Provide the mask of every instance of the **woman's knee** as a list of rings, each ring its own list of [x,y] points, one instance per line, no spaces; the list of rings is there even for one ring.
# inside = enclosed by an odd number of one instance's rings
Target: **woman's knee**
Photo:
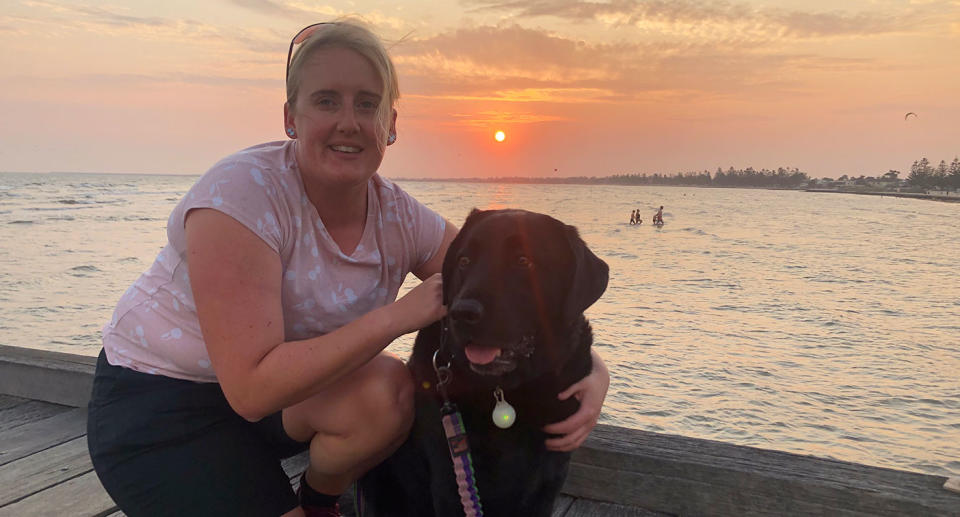
[[[383,420],[382,425],[390,425],[404,432],[408,430],[413,420],[413,406],[414,390],[413,381],[407,366],[400,360],[390,355],[381,354],[371,362],[363,390],[364,408],[368,415],[373,414],[379,415],[378,420]]]
[[[354,373],[346,384],[335,389],[322,392],[284,411],[284,426],[290,436],[299,441],[304,441],[315,434],[344,438],[357,438],[367,435],[381,436],[407,433],[413,419],[413,385],[411,376],[405,364],[389,354],[380,354]]]

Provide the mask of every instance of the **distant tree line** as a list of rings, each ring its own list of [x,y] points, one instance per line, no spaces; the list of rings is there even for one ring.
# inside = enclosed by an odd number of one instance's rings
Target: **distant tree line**
[[[628,173],[602,177],[590,176],[546,177],[506,177],[429,179],[429,181],[460,181],[490,183],[576,184],[645,185],[736,187],[779,188],[790,189],[816,186],[819,182],[796,168],[779,168],[775,170],[747,168],[738,170],[730,167],[726,170],[719,168],[713,173],[706,170],[698,172],[682,172],[672,175],[656,173]],[[910,174],[906,180],[908,186],[926,189],[960,189],[960,158],[955,158],[949,165],[943,160],[934,168],[926,157],[912,163]],[[878,178],[861,176],[854,178],[844,175],[839,178],[840,182],[854,181],[859,185],[870,185],[874,180],[898,184],[900,171],[891,170]],[[829,178],[824,178],[821,182],[834,182]]]
[[[912,163],[910,174],[907,179],[908,185],[924,188],[939,189],[960,188],[960,158],[956,157],[949,165],[943,159],[937,167],[932,166],[926,157]]]
[[[798,188],[804,186],[811,180],[807,174],[796,168],[785,168],[781,167],[775,170],[762,169],[756,170],[751,167],[744,169],[735,169],[731,167],[725,171],[719,167],[713,175],[707,170],[700,172],[682,172],[675,175],[648,174],[624,174],[601,178],[605,183],[639,185],[711,186],[722,187]]]
[[[731,167],[725,171],[719,167],[713,175],[708,171],[696,172],[683,172],[673,175],[656,173],[650,174],[618,174],[602,177],[588,176],[556,177],[505,177],[483,178],[433,179],[429,181],[466,181],[473,182],[555,184],[599,184],[622,185],[662,185],[685,186],[746,187],[781,188],[799,188],[807,185],[810,180],[807,174],[796,169],[780,168],[773,170],[762,169],[756,170],[751,167],[744,169],[735,169]]]

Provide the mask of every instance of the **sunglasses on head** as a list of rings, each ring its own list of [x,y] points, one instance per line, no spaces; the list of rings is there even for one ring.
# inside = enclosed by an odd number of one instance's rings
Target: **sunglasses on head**
[[[325,25],[334,25],[338,22],[321,22],[309,25],[300,30],[293,38],[289,46],[286,64],[286,69],[285,80],[289,80],[289,72],[292,54],[295,46],[304,42],[321,27]]]

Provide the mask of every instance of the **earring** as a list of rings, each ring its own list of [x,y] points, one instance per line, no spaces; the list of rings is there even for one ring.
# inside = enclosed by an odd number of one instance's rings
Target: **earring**
[[[285,131],[287,132],[288,136],[293,137],[295,136],[295,131],[293,128],[289,128]]]
[[[396,134],[391,133],[388,137],[387,142],[388,145],[395,143],[397,138]]]

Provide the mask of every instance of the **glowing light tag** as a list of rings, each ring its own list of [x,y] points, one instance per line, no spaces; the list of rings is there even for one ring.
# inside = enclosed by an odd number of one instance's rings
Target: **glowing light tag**
[[[503,390],[498,386],[494,392],[494,396],[497,402],[493,411],[492,416],[493,423],[499,428],[504,429],[511,427],[514,423],[516,419],[516,411],[511,405],[504,400]]]

